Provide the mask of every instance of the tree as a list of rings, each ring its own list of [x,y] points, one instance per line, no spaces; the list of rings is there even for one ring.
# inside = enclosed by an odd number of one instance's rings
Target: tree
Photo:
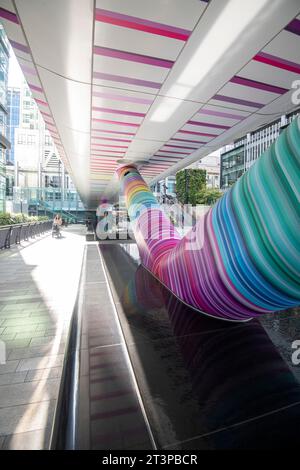
[[[214,189],[206,188],[198,192],[196,196],[197,204],[212,205],[223,195],[223,193],[217,189]]]
[[[197,205],[197,194],[206,188],[206,170],[202,169],[186,169],[181,171],[176,174],[176,191],[177,197],[179,202],[183,204],[188,204]]]

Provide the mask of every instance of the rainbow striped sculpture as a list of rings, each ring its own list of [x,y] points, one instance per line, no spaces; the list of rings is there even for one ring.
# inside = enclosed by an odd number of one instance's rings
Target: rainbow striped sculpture
[[[143,265],[181,300],[190,306],[211,316],[233,321],[244,321],[262,314],[289,308],[300,304],[300,206],[299,202],[300,176],[300,118],[298,118],[280,135],[276,141],[216,204],[203,216],[183,239],[159,205],[135,166],[123,166],[117,169],[139,251]]]

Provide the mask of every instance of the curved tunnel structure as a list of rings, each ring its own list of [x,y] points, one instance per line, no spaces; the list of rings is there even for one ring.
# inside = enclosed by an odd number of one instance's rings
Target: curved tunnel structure
[[[125,194],[128,211],[143,265],[181,300],[197,310],[218,318],[234,321],[244,321],[257,316],[295,306],[300,303],[300,207],[299,203],[300,173],[300,120],[298,116],[276,141],[218,202],[200,219],[187,235],[182,238],[160,206],[134,165],[121,166],[117,171],[121,184],[121,191]]]

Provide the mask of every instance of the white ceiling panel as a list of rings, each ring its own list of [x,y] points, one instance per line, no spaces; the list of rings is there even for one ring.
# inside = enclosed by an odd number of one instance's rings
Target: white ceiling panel
[[[0,0],[0,17],[12,43],[46,124],[54,138],[61,157],[65,163],[85,203],[91,207],[103,197],[110,197],[117,188],[114,173],[119,158],[142,163],[143,174],[153,181],[178,170],[260,125],[272,121],[276,116],[293,109],[290,88],[293,80],[297,79],[300,59],[300,29],[295,17],[299,16],[300,7],[299,0],[254,0],[248,3],[237,0],[212,0],[208,2],[197,0],[125,0],[67,0],[62,1],[15,0],[16,13],[11,1]]]

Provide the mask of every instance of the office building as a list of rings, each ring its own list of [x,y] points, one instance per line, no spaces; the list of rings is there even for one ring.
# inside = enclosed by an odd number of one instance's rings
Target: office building
[[[10,147],[10,143],[6,136],[7,132],[6,130],[7,122],[7,86],[8,74],[9,52],[9,46],[7,38],[3,28],[0,23],[0,212],[4,212],[5,210],[6,178],[5,174],[6,152]]]
[[[20,88],[12,87],[8,87],[7,92],[7,109],[8,113],[7,118],[7,137],[11,144],[11,148],[7,150],[6,155],[6,159],[7,163],[14,163],[15,158],[14,154],[15,150],[15,129],[19,127],[20,123]]]
[[[248,134],[234,142],[230,148],[221,153],[221,181],[220,185],[221,189],[226,189],[233,185],[253,164],[260,156],[276,139],[282,130],[299,115],[299,110],[283,115],[275,121]]]

